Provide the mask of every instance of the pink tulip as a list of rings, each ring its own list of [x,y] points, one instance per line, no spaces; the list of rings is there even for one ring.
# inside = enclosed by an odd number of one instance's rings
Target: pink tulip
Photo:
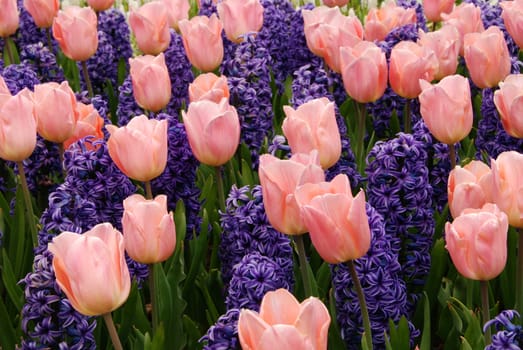
[[[328,311],[324,304],[317,298],[311,296],[300,304],[293,295],[283,288],[265,294],[260,306],[260,313],[242,308],[238,322],[238,336],[243,349],[257,350],[268,349],[277,350],[294,349],[327,350],[328,329],[331,319]]]
[[[149,181],[157,177],[164,171],[167,161],[167,120],[149,120],[144,114],[131,119],[127,125],[119,128],[113,125],[107,125],[106,128],[111,135],[108,140],[108,147],[109,153],[112,159],[121,171],[130,178],[140,181]]]
[[[491,188],[493,200],[498,206],[508,217],[510,225],[519,228],[523,228],[523,177],[520,175],[523,174],[523,154],[513,151],[500,153],[496,160],[491,159]]]
[[[0,37],[6,38],[14,34],[17,30],[19,26],[19,15],[16,0],[0,0],[0,9],[1,7],[0,16]]]
[[[189,20],[183,20],[179,21],[179,26],[186,54],[192,65],[203,72],[210,72],[217,68],[222,63],[224,52],[223,41],[221,36],[223,25],[214,13],[210,18],[205,16],[196,16]]]
[[[495,204],[489,203],[480,209],[467,209],[451,223],[447,222],[445,228],[446,247],[456,268],[464,277],[475,280],[486,281],[490,280],[498,276],[503,270],[506,264],[507,256],[507,240],[508,224],[507,217]]]
[[[222,21],[224,30],[227,37],[231,42],[239,43],[243,41],[243,35],[250,33],[255,33],[259,32],[263,24],[263,13],[264,9],[259,0],[223,0],[217,3],[217,10],[219,17]]]
[[[448,184],[448,200],[450,212],[453,218],[457,218],[461,213],[465,209],[471,208],[475,209],[480,208],[485,204],[492,201],[491,194],[489,190],[488,184],[485,183],[491,171],[489,167],[481,161],[474,160],[463,167],[458,165],[449,173]]]
[[[77,102],[76,109],[76,113],[78,114],[79,118],[73,133],[68,139],[63,142],[64,149],[66,149],[75,142],[88,136],[92,136],[92,141],[105,139],[102,129],[104,123],[104,119],[99,114],[92,104],[86,105],[80,102]],[[93,145],[87,142],[86,147],[89,149],[93,149]]]
[[[336,7],[334,6],[342,7],[348,4],[349,2],[349,0],[323,0],[323,5],[330,7]]]
[[[465,34],[485,31],[481,17],[481,9],[473,4],[464,2],[459,5],[454,7],[452,11],[448,14],[441,14],[445,26],[448,25],[454,26],[458,31],[460,35],[460,56],[464,54],[463,42]]]
[[[87,7],[82,8],[75,6],[69,6],[64,10],[60,10],[54,20],[52,27],[53,35],[65,55],[69,58],[76,61],[85,61],[95,54],[98,47],[97,17],[95,12],[91,8]]]
[[[327,262],[331,264],[338,264],[359,258],[366,254],[370,247],[371,234],[366,211],[365,195],[362,189],[355,198],[352,194],[349,180],[346,175],[339,174],[332,181],[313,184],[306,184],[297,188],[295,195],[301,212],[301,216],[309,232],[313,244],[320,256]]]
[[[482,33],[470,33],[465,35],[464,40],[464,58],[472,80],[474,84],[480,88],[494,87],[508,75],[510,74],[511,64],[511,57],[502,31],[496,26],[492,26]]]
[[[421,92],[421,88],[419,83],[419,79],[423,79],[428,81],[432,81],[438,69],[438,61],[434,51],[426,47],[423,47],[411,41],[401,41],[392,48],[390,57],[389,68],[389,80],[391,87],[395,93],[404,98],[416,98]]]
[[[277,230],[285,234],[294,235],[302,234],[307,232],[307,228],[301,218],[299,207],[294,194],[297,187],[306,183],[315,183],[324,181],[325,175],[320,165],[317,151],[312,151],[309,155],[305,154],[295,154],[289,159],[285,160],[281,160],[269,154],[265,154],[260,157],[259,172],[260,183],[262,188],[263,200],[267,217],[271,225]]]
[[[507,76],[505,80],[499,84],[500,88],[494,92],[494,102],[499,113],[502,124],[506,132],[511,136],[518,138],[523,138],[523,121],[521,117],[523,113],[523,74],[513,74]]]
[[[166,260],[173,254],[176,243],[176,234],[174,221],[172,212],[167,213],[167,197],[164,195],[158,195],[153,199],[147,200],[142,196],[137,193],[128,197],[123,201],[124,211],[122,221],[125,248],[129,256],[136,261],[145,264],[151,264],[161,262]]]
[[[129,59],[130,69],[130,75],[132,80],[133,92],[135,99],[139,106],[146,110],[157,112],[167,106],[171,98],[171,83],[169,73],[165,61],[164,53],[161,53],[157,56],[145,55]]]
[[[170,35],[166,4],[160,1],[151,1],[153,2],[146,3],[136,10],[131,10],[129,17],[129,22],[131,30],[135,37],[139,49],[146,55],[157,55],[166,50],[170,42]]]
[[[310,10],[302,10],[302,14],[304,23],[304,31],[308,48],[316,55],[323,58],[331,70],[340,73],[339,48],[345,46],[351,47],[362,41],[363,37],[363,28],[361,23],[356,16],[344,16],[337,7],[331,8],[324,6],[320,6]]]
[[[501,16],[504,22],[507,31],[514,40],[519,47],[519,48],[523,48],[523,0],[513,0],[511,1],[503,1],[499,3],[503,10]]]
[[[94,10],[98,12],[104,11],[112,7],[114,3],[114,0],[87,0],[88,5]]]
[[[371,8],[368,12],[365,19],[364,34],[365,41],[381,41],[394,29],[409,24],[414,24],[417,20],[414,8],[405,9],[405,8],[396,5],[394,1],[389,0],[380,7],[382,8]]]
[[[49,28],[52,26],[54,18],[58,13],[60,6],[59,0],[24,0],[23,4],[25,8],[29,13],[33,19],[37,27],[42,28]]]
[[[203,100],[190,103],[187,112],[182,111],[182,116],[190,146],[194,155],[201,163],[213,166],[219,166],[224,164],[232,158],[240,142],[240,124],[238,115],[236,109],[228,103],[227,99],[223,98],[219,103],[207,100]]]
[[[471,131],[473,120],[473,112],[470,88],[467,78],[460,75],[454,75],[443,78],[438,84],[432,85],[427,81],[423,80],[418,81],[423,92],[419,95],[420,108],[420,112],[426,125],[433,136],[440,142],[447,144],[454,144],[465,138]]]
[[[336,119],[334,102],[329,101],[326,97],[311,100],[299,106],[296,110],[289,106],[284,106],[283,109],[286,116],[282,126],[283,132],[287,139],[293,153],[309,153],[314,149],[318,150],[320,161],[322,168],[327,169],[335,164],[339,159],[341,155],[341,138],[337,124]]]
[[[194,102],[202,100],[207,100],[219,103],[222,98],[229,99],[230,94],[227,82],[227,78],[224,76],[218,76],[213,73],[205,73],[197,76],[193,82],[189,86],[189,101]]]
[[[363,103],[373,102],[380,98],[384,93],[387,86],[388,78],[388,71],[386,58],[384,52],[372,42],[363,41],[353,47],[344,47],[340,48],[340,60],[341,72],[345,89],[349,96],[358,102]]]
[[[426,47],[433,50],[438,61],[438,69],[434,77],[435,80],[440,80],[445,77],[456,73],[460,46],[459,40],[459,32],[454,26],[445,26],[438,30],[433,32],[425,32],[420,29],[419,34],[418,44],[423,47]]]
[[[35,149],[37,137],[36,132],[37,122],[30,90],[24,89],[14,96],[7,94],[0,94],[0,158],[10,161],[19,162],[29,157]]]
[[[76,110],[77,101],[74,93],[67,82],[66,80],[60,84],[53,82],[34,85],[34,97],[35,111],[38,121],[38,133],[46,140],[57,143],[62,143],[73,135],[79,116]]]
[[[438,22],[442,20],[441,16],[443,13],[447,14],[452,11],[456,0],[423,0],[422,3],[423,9],[425,16],[429,21],[434,22]]]
[[[11,95],[11,93],[3,77],[0,74],[0,95],[3,94]]]
[[[179,27],[178,26],[178,21],[185,19],[185,20],[189,18],[189,14],[190,6],[189,0],[162,0],[166,7],[169,26],[174,29],[178,31]]]
[[[95,226],[89,231],[82,234],[63,232],[54,238],[48,246],[49,251],[53,254],[53,266],[57,282],[60,288],[66,295],[74,309],[83,315],[94,316],[109,313],[121,306],[127,299],[130,291],[131,283],[129,271],[125,260],[124,247],[124,241],[121,233],[114,228],[110,223],[103,223]]]

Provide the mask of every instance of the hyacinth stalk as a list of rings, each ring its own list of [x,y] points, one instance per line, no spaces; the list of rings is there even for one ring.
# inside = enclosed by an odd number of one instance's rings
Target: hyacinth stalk
[[[347,264],[352,281],[353,281],[355,290],[357,294],[360,306],[363,321],[364,331],[364,335],[368,350],[369,349],[373,349],[373,345],[371,328],[369,315],[367,307],[364,293],[359,279],[353,262],[354,261],[350,260],[345,264]]]
[[[17,162],[18,169],[21,182],[20,184],[22,188],[25,203],[27,214],[27,224],[28,224],[33,244],[33,248],[36,248],[38,246],[37,229],[36,224],[34,218],[34,213],[32,205],[31,197],[23,164],[22,162]]]
[[[115,349],[116,350],[123,350],[123,348],[117,333],[112,317],[110,313],[107,313],[102,315],[106,325],[112,342]]]

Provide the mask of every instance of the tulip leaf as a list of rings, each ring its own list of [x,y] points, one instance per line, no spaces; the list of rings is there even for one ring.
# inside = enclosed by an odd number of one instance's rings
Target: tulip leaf
[[[13,327],[11,322],[7,321],[13,318],[9,314],[5,305],[2,299],[0,299],[0,318],[2,321],[2,327],[0,327],[0,348],[7,349],[15,349],[16,339],[16,333]]]
[[[420,346],[420,350],[431,350],[431,325],[430,304],[429,299],[426,292],[423,292],[423,298],[424,318],[422,336]]]
[[[328,340],[329,348],[336,349],[343,349],[346,347],[342,338],[341,339],[341,334],[338,322],[330,322],[330,324],[328,336]],[[337,313],[336,308],[336,303],[334,294],[334,290],[331,288],[329,291],[328,303],[330,316],[332,321],[337,319],[336,314]]]
[[[191,318],[186,315],[182,315],[183,319],[182,319],[184,327],[185,332],[187,335],[187,349],[197,349],[203,346],[199,341],[201,337],[202,332],[200,328]]]
[[[157,328],[152,340],[151,346],[151,350],[156,350],[173,349],[175,348],[172,343],[166,342],[165,336],[165,332],[163,324],[160,324]],[[166,345],[164,347],[164,344],[169,344],[168,346]]]
[[[409,328],[408,321],[405,316],[402,316],[396,326],[393,321],[389,319],[389,326],[390,342],[393,349],[396,350],[410,349],[410,332]]]
[[[2,251],[2,266],[1,264],[2,272],[2,280],[6,289],[8,295],[15,306],[17,310],[21,310],[23,305],[23,290],[18,286],[17,281],[14,274],[11,263],[6,252],[5,247]]]
[[[203,208],[202,221],[200,228],[200,234],[197,236],[193,236],[193,239],[189,243],[189,247],[191,251],[191,257],[190,261],[189,270],[185,283],[183,287],[183,295],[186,295],[192,291],[196,277],[198,273],[201,268],[204,254],[206,251],[208,243],[208,235],[209,221],[207,211]]]
[[[142,301],[139,290],[136,283],[133,283],[131,291],[127,300],[123,306],[119,311],[119,320],[120,326],[118,332],[120,339],[124,340],[128,338],[132,328],[134,327],[146,332],[150,332],[151,330],[150,324],[145,314]]]
[[[461,343],[460,350],[472,350],[474,349],[469,343],[465,337],[461,337]]]

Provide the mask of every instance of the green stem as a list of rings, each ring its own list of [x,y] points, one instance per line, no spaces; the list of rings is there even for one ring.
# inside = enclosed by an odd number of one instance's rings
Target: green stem
[[[518,229],[518,246],[517,255],[516,278],[516,302],[515,309],[523,316],[523,239],[522,235],[523,233],[521,229]]]
[[[409,133],[411,133],[411,105],[410,107],[411,102],[410,99],[407,99],[406,102],[404,114],[404,132],[408,134]]]
[[[115,350],[123,350],[123,348],[121,342],[119,338],[110,312],[102,315],[106,325],[112,342]]]
[[[451,166],[451,170],[455,168],[456,166],[456,151],[455,146],[454,144],[450,144],[448,145],[449,151],[449,155]]]
[[[480,280],[482,309],[483,323],[484,324],[490,320],[489,304],[488,285],[488,281],[481,281]],[[490,344],[491,340],[491,331],[489,326],[485,331],[485,346]]]
[[[364,330],[367,344],[369,349],[373,349],[372,337],[371,328],[368,310],[366,305],[365,296],[354,265],[353,261],[349,260],[346,264],[347,264],[358,298],[362,315]]]
[[[306,298],[307,297],[313,296],[311,284],[308,272],[307,265],[308,265],[303,238],[303,235],[292,235],[293,239],[294,239],[297,249],[301,274],[303,282],[305,294]]]
[[[9,60],[9,64],[15,64],[14,56],[12,51],[11,46],[13,43],[11,37],[6,37],[5,40],[5,46],[7,54]]]
[[[153,195],[152,191],[151,182],[149,181],[145,181],[145,189],[146,199],[150,199],[149,200],[153,199]]]
[[[223,179],[221,171],[221,166],[216,166],[215,169],[215,174],[217,186],[219,204],[221,212],[225,212],[225,205],[224,186]]]
[[[83,76],[86,84],[87,86],[89,96],[91,99],[94,95],[93,89],[90,78],[89,79],[88,69],[86,61],[82,61],[81,63],[82,67]]]
[[[59,157],[62,170],[62,173],[65,180],[66,175],[66,171],[64,161],[64,154],[65,152],[63,143],[59,143],[58,145],[59,153]]]
[[[356,154],[359,170],[362,175],[364,171],[364,162],[365,152],[364,139],[366,131],[366,108],[364,103],[360,103],[356,102],[356,106],[358,117],[357,128],[358,126],[357,135],[357,141],[356,148],[357,156]]]
[[[148,265],[149,269],[149,274],[148,278],[151,308],[152,330],[154,336],[158,325],[159,324],[158,319],[156,292],[155,269],[155,263]]]
[[[26,208],[27,212],[27,221],[30,231],[33,244],[33,248],[38,246],[37,228],[35,222],[35,218],[32,205],[31,197],[28,186],[24,168],[22,161],[18,162],[17,161],[17,165],[21,182],[22,189]]]

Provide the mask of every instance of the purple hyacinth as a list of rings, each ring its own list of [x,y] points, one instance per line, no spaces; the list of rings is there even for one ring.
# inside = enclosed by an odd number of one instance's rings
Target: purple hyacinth
[[[416,0],[398,0],[397,5],[402,7],[406,9],[412,8],[415,10],[416,14],[416,24],[417,28],[421,29],[426,32],[428,30],[426,24],[426,20],[423,9],[422,3]]]
[[[104,31],[98,30],[98,47],[96,53],[87,60],[86,62],[90,80],[95,94],[104,94],[104,87],[106,83],[108,79],[113,87],[117,86],[118,63],[118,59],[116,56],[115,48],[113,48],[111,39]],[[87,89],[83,73],[80,74],[82,90],[86,90]],[[82,72],[82,63],[77,62],[79,72]]]
[[[144,110],[139,107],[134,98],[132,85],[132,81],[130,75],[128,75],[118,89],[119,91],[119,101],[116,114],[118,118],[118,125],[123,126],[127,124],[132,118],[139,115],[144,114]]]
[[[376,348],[384,348],[385,340],[385,334],[389,329],[389,319],[395,322],[399,321],[402,316],[406,315],[407,305],[407,292],[405,283],[402,278],[402,268],[398,259],[398,255],[392,246],[395,238],[385,229],[386,223],[382,216],[373,208],[368,203],[366,209],[372,236],[370,248],[366,255],[353,261],[365,295],[373,336],[373,343]],[[363,329],[361,312],[354,286],[346,264],[331,265],[332,278],[337,314],[337,321],[340,327],[342,337],[345,341],[348,349],[359,349],[361,344],[361,336]],[[410,324],[412,340],[419,334]]]
[[[29,88],[27,89],[33,90],[35,85],[41,83],[36,72],[35,72],[30,64],[20,63],[22,64],[12,64],[4,68],[0,73],[3,77],[12,95],[16,94],[24,88]]]
[[[19,10],[19,29],[16,34],[14,38],[18,48],[21,49],[27,45],[34,44],[40,42],[47,44],[47,37],[46,30],[37,27],[32,17],[29,13],[25,8],[23,4],[23,0],[17,0],[17,6]]]
[[[305,10],[312,10],[315,6],[310,3],[307,4],[291,14],[289,22],[288,49],[289,47],[287,67],[291,74],[301,67],[307,64],[316,65],[315,62],[321,62],[318,64],[323,65],[321,59],[313,54],[308,47],[306,41],[304,31],[304,25],[302,11]]]
[[[217,10],[216,5],[213,0],[201,0],[200,3],[198,15],[203,16],[211,17],[213,13],[217,15]]]
[[[37,42],[39,43],[25,45],[21,50],[20,57],[21,62],[31,67],[33,71],[37,73],[38,79],[42,82],[55,82],[60,83],[65,80],[63,69],[57,63],[55,54],[49,51],[48,47],[44,46],[43,42]]]
[[[123,61],[127,67],[128,64],[128,60],[133,54],[132,47],[130,41],[130,30],[124,14],[119,10],[113,8],[99,13],[98,20],[98,29],[107,35],[110,43],[114,50],[114,56],[115,60],[114,64],[118,64],[119,59]]]
[[[198,341],[204,344],[203,350],[234,350],[239,349],[239,343],[237,326],[240,310],[238,309],[230,309],[223,315],[219,317],[215,324],[210,327],[205,335]]]
[[[497,332],[492,335],[492,343],[487,346],[484,350],[502,350],[507,349],[520,350],[523,346],[523,330],[520,324],[515,324],[513,323],[520,320],[520,316],[518,312],[514,310],[503,310],[493,319],[486,322],[483,328],[485,332],[488,327],[495,326]]]

